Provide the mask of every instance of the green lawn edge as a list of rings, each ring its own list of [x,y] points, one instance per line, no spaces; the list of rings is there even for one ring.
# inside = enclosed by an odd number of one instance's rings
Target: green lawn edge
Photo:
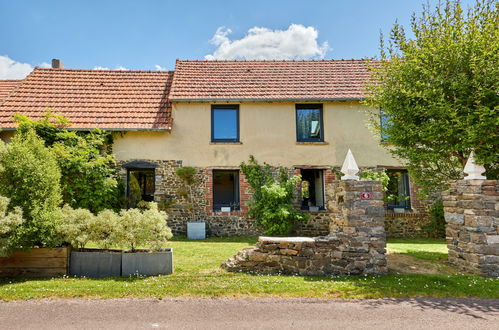
[[[272,276],[225,272],[219,267],[222,262],[244,247],[256,243],[256,237],[211,238],[203,241],[190,241],[183,237],[177,237],[168,243],[174,250],[175,273],[167,276],[147,277],[136,276],[132,277],[96,279],[66,277],[43,279],[0,279],[0,299],[5,301],[47,298],[94,298],[98,299],[121,298],[215,297],[260,297],[342,299],[390,298],[421,297],[460,298],[466,297],[499,299],[499,279],[485,278],[479,276],[466,274],[449,275],[409,274],[391,274],[379,276],[306,277],[302,276]],[[433,262],[444,262],[440,259],[445,241],[411,240],[388,240],[388,251],[418,255]],[[424,253],[431,254],[429,260]]]

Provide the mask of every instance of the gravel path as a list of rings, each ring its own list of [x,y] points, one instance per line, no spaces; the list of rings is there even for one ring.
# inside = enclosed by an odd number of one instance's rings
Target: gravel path
[[[79,299],[43,300],[0,302],[0,329],[179,329],[373,329],[499,329],[499,300],[465,299],[436,299],[426,298],[404,299],[356,300],[279,299],[266,298],[258,299],[217,299],[174,298],[162,300],[137,299],[93,300]]]

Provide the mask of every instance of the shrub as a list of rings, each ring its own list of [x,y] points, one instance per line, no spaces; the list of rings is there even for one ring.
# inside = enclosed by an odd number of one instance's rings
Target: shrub
[[[7,211],[10,199],[2,196],[0,196],[0,256],[8,256],[9,253],[14,246],[15,241],[14,237],[16,229],[23,223],[22,211],[20,207],[15,207],[11,213]]]
[[[241,168],[248,182],[254,191],[250,205],[249,215],[256,219],[257,223],[264,227],[264,234],[271,235],[285,235],[290,233],[294,225],[295,221],[303,221],[307,219],[308,215],[295,209],[292,203],[293,197],[293,192],[301,180],[301,176],[297,175],[290,178],[282,167],[279,170],[279,179],[275,180],[269,165],[260,166],[252,155],[248,163],[242,163]]]
[[[59,215],[57,218],[56,227],[61,236],[64,241],[70,244],[74,247],[82,249],[92,240],[92,226],[95,222],[95,215],[88,210],[84,209],[73,209],[70,205],[65,205],[61,210]]]
[[[388,189],[388,187],[390,179],[388,175],[385,170],[381,170],[377,171],[373,170],[365,170],[361,172],[359,176],[361,180],[367,180],[380,181],[383,190],[385,193]]]
[[[104,210],[98,213],[98,214],[90,224],[89,230],[91,234],[90,240],[95,243],[96,243],[99,248],[108,249],[118,244],[118,235],[116,232],[119,227],[120,219],[118,214],[111,210]]]
[[[158,210],[156,203],[147,203],[147,208],[143,210],[139,209],[134,209],[122,210],[120,214],[119,229],[116,231],[119,237],[118,240],[121,246],[128,246],[133,252],[139,247],[147,247],[157,250],[161,249],[168,239],[172,237],[171,229],[166,224],[167,217],[166,213]]]
[[[446,223],[444,215],[443,202],[437,199],[429,209],[430,218],[430,222],[423,229],[430,237],[439,238],[445,238],[446,227]]]
[[[54,213],[58,208],[61,202],[60,180],[61,174],[54,155],[44,144],[44,143],[32,129],[16,134],[10,144],[6,145],[0,142],[0,194],[11,199],[9,208],[21,207],[25,220],[18,230],[16,245],[25,247],[36,246],[54,246],[58,244],[54,223]]]

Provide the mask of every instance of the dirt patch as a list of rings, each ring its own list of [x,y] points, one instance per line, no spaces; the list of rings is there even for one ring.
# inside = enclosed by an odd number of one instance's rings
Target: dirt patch
[[[404,254],[394,253],[388,252],[387,256],[388,268],[390,273],[409,274],[445,274],[447,275],[460,273],[459,270],[452,266],[439,261],[428,261],[420,259]]]

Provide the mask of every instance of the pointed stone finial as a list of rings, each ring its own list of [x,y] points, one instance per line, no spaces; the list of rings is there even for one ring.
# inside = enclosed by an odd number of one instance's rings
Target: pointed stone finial
[[[483,165],[479,165],[475,163],[474,156],[474,151],[472,151],[463,170],[466,175],[464,179],[467,180],[471,180],[478,179],[485,180],[486,176],[480,175],[486,171]]]
[[[355,175],[359,172],[359,169],[356,162],[350,149],[349,149],[347,153],[346,157],[342,166],[341,171],[345,175],[341,177],[341,180],[359,180],[359,176]]]

